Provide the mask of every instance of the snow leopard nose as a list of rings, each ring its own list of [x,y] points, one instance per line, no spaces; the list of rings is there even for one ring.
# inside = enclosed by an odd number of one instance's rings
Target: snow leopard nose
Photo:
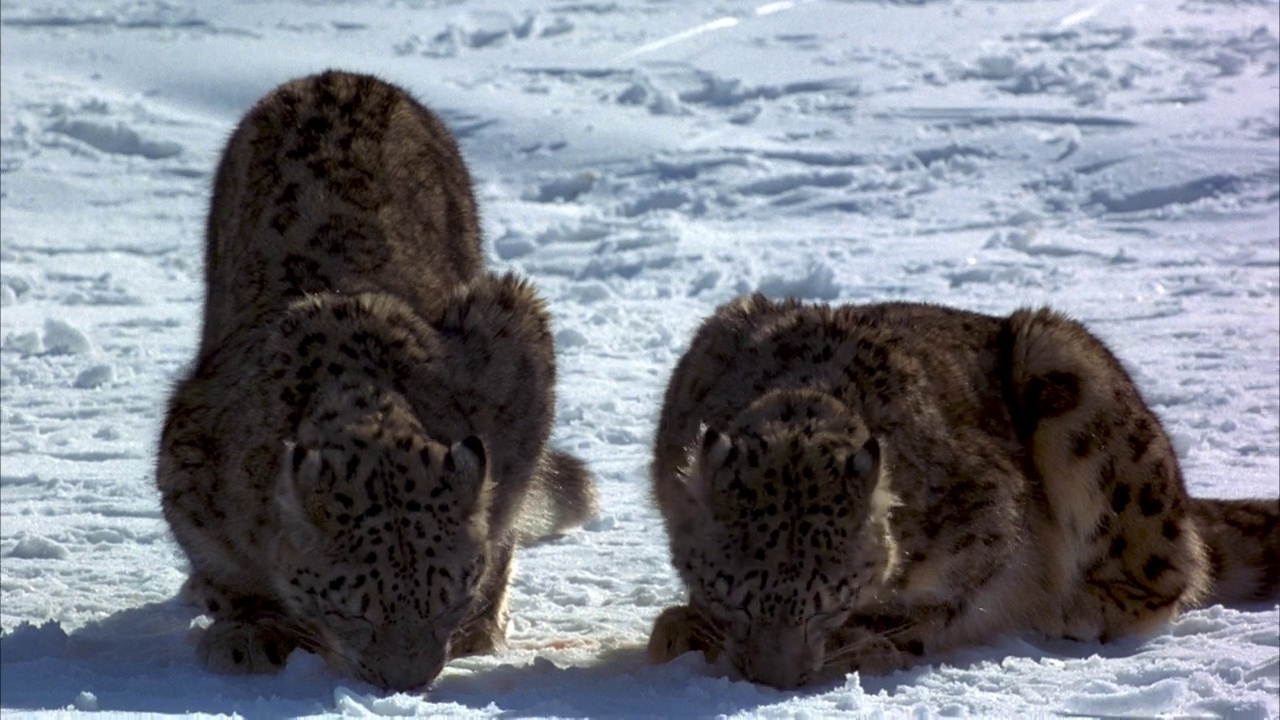
[[[359,674],[362,680],[386,689],[403,692],[425,689],[441,672],[446,660],[444,648],[432,648],[414,652],[388,652],[377,647],[371,647],[362,655]]]
[[[751,681],[769,685],[782,690],[794,689],[808,682],[814,672],[822,663],[821,651],[809,643],[803,627],[781,624],[752,629],[749,640],[745,646],[739,662],[741,672]]]

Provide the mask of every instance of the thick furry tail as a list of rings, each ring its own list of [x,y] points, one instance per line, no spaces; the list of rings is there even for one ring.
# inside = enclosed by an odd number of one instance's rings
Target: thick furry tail
[[[1207,549],[1212,569],[1212,592],[1201,604],[1232,604],[1269,601],[1280,601],[1280,499],[1221,500],[1192,498],[1192,513]]]
[[[520,543],[526,544],[560,533],[583,524],[596,515],[598,504],[594,478],[581,460],[563,451],[549,449],[543,454],[536,471],[532,486],[519,515],[517,526]]]

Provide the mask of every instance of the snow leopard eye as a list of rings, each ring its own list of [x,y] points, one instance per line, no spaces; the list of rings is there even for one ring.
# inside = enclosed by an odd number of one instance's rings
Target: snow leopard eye
[[[730,625],[743,626],[751,625],[753,621],[753,615],[749,607],[731,605],[721,601],[712,601],[708,604],[713,615],[719,620]]]
[[[323,616],[325,624],[338,634],[350,648],[358,650],[365,647],[373,641],[375,633],[374,623],[363,617],[351,616],[337,609],[324,611]]]
[[[848,610],[831,610],[817,613],[806,620],[806,627],[810,632],[819,630],[827,632],[833,631],[843,625],[849,615]]]
[[[718,576],[712,585],[712,588],[718,596],[723,597],[727,596],[731,588],[731,585],[729,580],[723,576]]]
[[[465,598],[450,606],[431,620],[433,634],[438,642],[445,642],[469,616],[472,604],[470,598]]]

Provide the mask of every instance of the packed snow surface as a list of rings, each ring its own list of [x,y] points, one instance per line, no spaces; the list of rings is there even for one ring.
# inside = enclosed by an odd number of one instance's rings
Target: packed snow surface
[[[696,324],[727,298],[754,290],[827,302],[933,301],[996,314],[1045,303],[1083,320],[1123,357],[1172,436],[1194,495],[1276,497],[1280,466],[1280,11],[1275,0],[940,0],[936,1],[412,0],[394,1],[3,0],[0,4],[0,400],[0,594],[0,707],[6,717],[169,715],[767,716],[1280,715],[1280,611],[1275,607],[1196,609],[1149,637],[1098,645],[1019,637],[882,678],[858,677],[787,693],[726,679],[695,655],[652,668],[642,649],[655,614],[682,597],[647,489],[649,447],[664,383]],[[184,565],[161,517],[151,474],[166,392],[195,349],[201,300],[202,231],[213,167],[235,121],[279,81],[331,67],[376,73],[409,89],[450,123],[475,174],[492,265],[531,276],[552,306],[561,374],[555,442],[587,459],[600,479],[603,510],[586,528],[523,551],[513,586],[509,649],[498,655],[451,662],[430,693],[389,695],[336,674],[301,650],[277,677],[227,678],[203,672],[192,655],[200,620],[175,600]]]

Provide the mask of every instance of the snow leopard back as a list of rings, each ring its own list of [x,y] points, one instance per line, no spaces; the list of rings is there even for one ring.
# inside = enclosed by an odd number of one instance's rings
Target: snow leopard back
[[[283,84],[262,98],[240,123],[229,140],[216,174],[207,226],[205,269],[208,290],[201,344],[211,347],[239,325],[251,325],[279,312],[304,295],[326,292],[388,292],[409,301],[420,314],[433,315],[446,291],[476,277],[482,270],[480,229],[470,176],[455,142],[444,123],[400,88],[371,76],[332,71]]]

